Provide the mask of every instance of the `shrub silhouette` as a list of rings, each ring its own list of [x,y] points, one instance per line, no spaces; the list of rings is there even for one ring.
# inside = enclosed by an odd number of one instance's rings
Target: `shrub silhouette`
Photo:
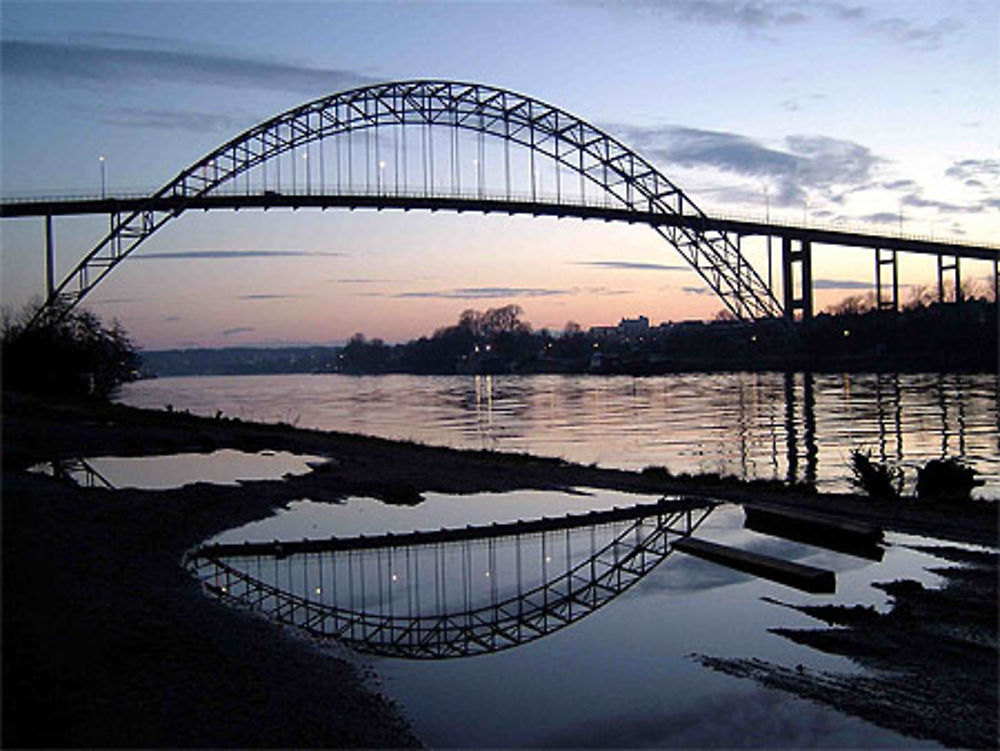
[[[123,383],[136,379],[140,360],[136,347],[117,321],[108,325],[92,312],[81,309],[66,311],[61,315],[50,315],[32,325],[30,323],[39,305],[27,306],[16,318],[8,313],[4,315],[2,339],[3,378],[4,388],[42,394],[62,394],[106,399]]]
[[[904,477],[902,469],[887,462],[883,463],[871,461],[870,452],[857,450],[851,452],[851,469],[853,473],[852,484],[873,499],[893,501],[898,501],[903,487]]]
[[[950,503],[971,501],[971,490],[984,482],[975,478],[975,470],[955,458],[929,460],[924,467],[919,469],[916,488],[917,496],[921,501]]]

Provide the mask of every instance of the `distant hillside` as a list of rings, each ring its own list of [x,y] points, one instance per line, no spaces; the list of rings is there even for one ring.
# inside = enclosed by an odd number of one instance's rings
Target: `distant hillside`
[[[141,373],[143,377],[197,375],[238,375],[327,372],[332,371],[342,348],[336,347],[314,346],[310,347],[193,349],[153,351],[143,351]]]

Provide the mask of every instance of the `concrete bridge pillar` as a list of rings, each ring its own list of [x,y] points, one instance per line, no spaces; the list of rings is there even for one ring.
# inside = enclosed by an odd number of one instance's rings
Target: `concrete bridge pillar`
[[[45,266],[46,280],[46,299],[51,299],[55,288],[54,277],[54,248],[52,218],[52,214],[46,214],[45,219],[45,236],[46,258]]]
[[[782,240],[783,283],[785,316],[792,320],[810,320],[813,316],[813,285],[811,265],[811,242],[805,239],[798,240],[785,236]],[[801,315],[797,317],[797,311],[801,311]]]
[[[898,293],[898,254],[896,250],[876,248],[875,280],[876,296],[876,310],[881,311],[886,310],[897,312],[899,308]],[[883,267],[891,274],[891,279],[888,299],[883,294],[883,288],[885,280],[883,273]]]
[[[938,275],[938,298],[939,302],[944,302],[945,291],[944,286],[946,272],[953,272],[954,296],[954,302],[958,303],[962,301],[962,293],[960,275],[960,258],[956,255],[947,255],[938,253],[937,257]]]

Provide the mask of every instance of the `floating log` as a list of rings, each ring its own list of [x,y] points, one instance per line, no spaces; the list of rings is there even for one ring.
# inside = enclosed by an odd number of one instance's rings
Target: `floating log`
[[[813,511],[806,511],[765,504],[744,504],[745,528],[761,533],[875,561],[882,561],[885,551],[879,544],[883,539],[883,530],[874,526]]]
[[[673,548],[697,557],[810,593],[834,593],[836,586],[835,575],[832,571],[738,549],[691,537],[685,537],[673,542]]]

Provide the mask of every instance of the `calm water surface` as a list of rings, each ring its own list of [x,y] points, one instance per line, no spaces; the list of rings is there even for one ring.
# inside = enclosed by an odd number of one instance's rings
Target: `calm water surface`
[[[896,461],[905,468],[911,490],[918,466],[930,459],[953,455],[972,463],[987,482],[977,496],[1000,500],[1000,440],[997,381],[993,375],[875,374],[834,375],[826,374],[734,373],[730,374],[682,374],[640,378],[580,376],[391,376],[297,375],[166,378],[128,384],[120,400],[140,407],[185,409],[210,416],[221,410],[225,415],[411,440],[454,447],[528,452],[610,467],[638,469],[651,465],[665,466],[673,472],[718,472],[743,478],[814,480],[822,490],[849,490],[848,456],[855,447],[869,450],[875,459]]]
[[[704,668],[689,656],[693,653],[739,658],[754,657],[790,667],[851,673],[859,671],[850,661],[799,645],[768,631],[776,627],[817,628],[821,623],[762,598],[797,604],[863,604],[886,610],[888,597],[871,583],[907,577],[935,587],[941,579],[928,569],[947,563],[909,547],[922,539],[889,534],[885,559],[878,563],[748,531],[739,507],[724,505],[715,509],[698,529],[699,538],[836,571],[837,594],[809,595],[673,551],[633,586],[601,608],[551,634],[497,653],[437,661],[371,657],[383,690],[398,702],[422,739],[432,747],[891,747],[935,747],[812,703]],[[398,507],[359,497],[334,505],[301,500],[274,517],[222,533],[214,542],[262,541],[354,536],[535,518],[656,501],[652,498],[584,488],[581,494],[535,491],[454,497],[432,493],[417,507]],[[395,565],[381,552],[367,555],[368,588],[337,586],[310,573],[307,586],[313,598],[383,613],[392,597],[400,614],[412,597],[410,556],[420,551],[395,548]],[[484,542],[449,563],[451,612],[462,611],[462,598],[488,594],[496,579],[483,576]],[[493,560],[500,558],[503,546],[524,544],[526,564],[538,534],[521,539],[499,538]],[[276,578],[279,585],[303,564],[316,565],[315,554],[300,563],[286,557]],[[440,607],[432,575],[424,602]],[[591,533],[586,529],[574,533],[584,545]],[[434,545],[423,554],[448,558]],[[552,567],[562,557],[550,547]],[[266,575],[272,564],[255,563]],[[354,552],[354,572],[362,564]],[[375,572],[385,583],[374,586]],[[467,570],[472,583],[462,584]]]

